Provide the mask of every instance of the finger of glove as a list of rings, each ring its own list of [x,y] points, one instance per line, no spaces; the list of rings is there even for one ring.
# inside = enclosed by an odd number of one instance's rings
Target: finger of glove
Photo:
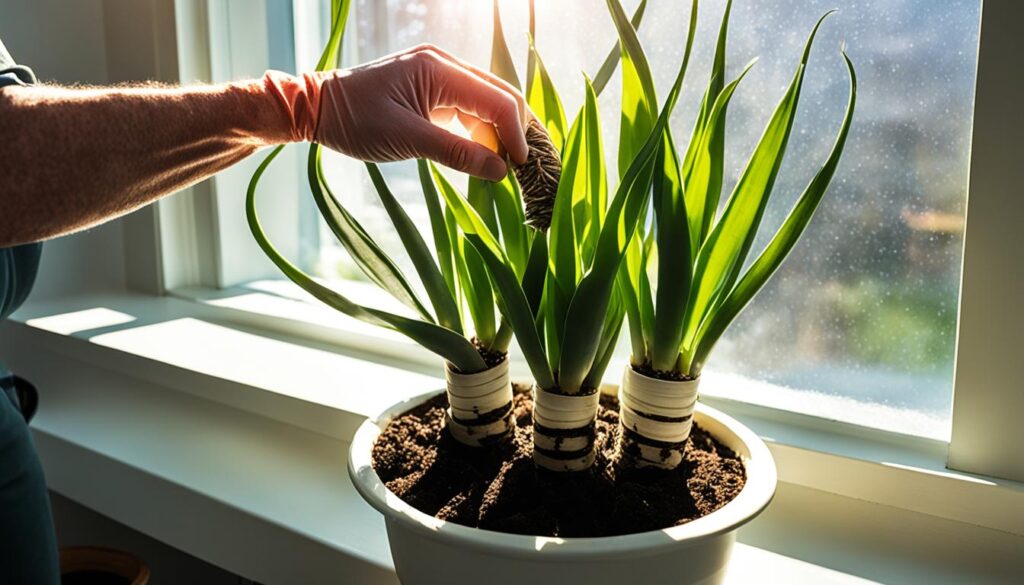
[[[503,159],[486,147],[452,133],[418,116],[409,116],[404,122],[410,146],[417,156],[430,159],[458,171],[467,173],[487,180],[498,181],[507,175],[507,167]]]
[[[524,96],[519,89],[499,76],[487,70],[480,68],[437,46],[427,43],[413,47],[410,52],[432,51],[447,60],[459,66],[472,72],[483,79],[511,94],[516,99],[522,126],[525,129],[533,115],[529,109]]]
[[[506,153],[493,125],[482,121],[474,116],[457,111],[457,116],[461,125],[464,127],[473,141],[486,147],[500,156],[504,157]]]
[[[430,112],[430,119],[432,123],[462,136],[468,135],[470,139],[486,147],[500,156],[504,157],[506,153],[499,139],[494,126],[475,117],[450,107],[440,107]],[[455,122],[456,117],[465,134],[458,132]]]
[[[434,63],[433,72],[441,90],[437,97],[439,103],[431,104],[435,107],[452,107],[494,125],[497,131],[498,136],[514,162],[521,164],[526,161],[528,150],[519,107],[515,98],[511,93],[487,81],[471,71],[439,56]]]
[[[447,107],[437,108],[430,112],[430,118],[432,123],[442,127],[447,127],[452,124],[453,120],[458,113],[458,109]]]

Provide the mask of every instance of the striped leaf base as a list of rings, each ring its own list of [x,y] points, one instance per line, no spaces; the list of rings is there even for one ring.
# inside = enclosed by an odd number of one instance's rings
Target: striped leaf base
[[[479,447],[499,443],[507,437],[513,426],[512,413],[512,388],[509,377],[509,365],[507,357],[503,362],[485,371],[471,374],[462,374],[455,371],[450,365],[446,368],[447,392],[449,407],[446,413],[446,424],[452,436],[458,441],[470,446]]]
[[[667,469],[676,468],[683,459],[684,450],[692,425],[694,408],[698,397],[699,378],[693,380],[679,381],[656,379],[637,372],[628,364],[619,391],[620,408],[619,413],[621,429],[619,442],[620,460],[622,464],[644,467],[650,466]]]
[[[565,472],[581,471],[590,468],[594,461],[595,422],[599,397],[599,393],[596,389],[585,393],[569,395],[533,387],[534,462],[539,466],[552,471]]]

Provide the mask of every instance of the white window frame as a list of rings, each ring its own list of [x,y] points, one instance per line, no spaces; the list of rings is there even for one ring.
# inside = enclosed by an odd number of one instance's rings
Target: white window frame
[[[895,444],[914,444],[922,451],[947,454],[947,469],[1024,482],[1024,427],[1018,419],[1024,411],[1024,374],[1014,358],[1024,343],[1024,311],[1013,310],[1024,289],[1024,256],[1020,252],[1024,237],[1016,219],[1024,214],[1024,202],[1015,189],[1024,183],[1024,167],[1017,159],[1021,151],[1017,137],[1024,135],[1024,119],[1017,110],[1024,83],[1016,58],[1019,34],[1017,23],[1024,21],[1024,3],[984,2],[982,9],[963,265],[958,326],[951,441],[928,440],[726,400],[711,400],[719,407],[821,432]],[[259,155],[154,207],[152,220],[139,219],[135,229],[126,230],[126,244],[135,256],[151,254],[152,262],[128,262],[128,281],[133,288],[153,295],[182,290],[189,296],[217,295],[216,290],[276,273],[257,248],[244,225],[241,202],[249,178]],[[266,0],[178,0],[175,4],[177,34],[173,36],[181,80],[216,81],[261,74],[266,67],[266,38],[259,33],[231,36],[229,23],[247,22],[246,31],[265,31]],[[430,355],[388,337],[339,332],[321,324],[294,320],[285,316],[263,317],[228,311],[229,317],[241,319],[246,325],[264,327],[333,344],[348,345],[394,358],[400,355],[420,370]],[[302,179],[299,160],[290,165],[283,164],[260,185],[267,193],[260,205],[277,206],[264,217],[295,219],[294,196],[271,197],[270,192],[293,194]],[[293,2],[293,21],[307,26],[315,17],[307,2]],[[274,238],[287,256],[295,252],[296,245],[283,230]],[[297,58],[305,62],[310,46],[299,46]],[[241,258],[230,267],[215,260],[222,257]]]
[[[1020,96],[1024,94],[1024,79],[1017,56],[1020,50],[1020,23],[1024,17],[1024,5],[1018,2],[991,2],[983,2],[972,141],[954,387],[953,424],[948,463],[950,468],[1024,481],[1024,426],[1019,418],[1024,414],[1024,370],[1018,362],[1024,342],[1024,311],[1019,310],[1024,294],[1024,240],[1019,218],[1024,217],[1024,200],[1020,192],[1024,177],[1019,137],[1024,135],[1024,119],[1019,110]]]

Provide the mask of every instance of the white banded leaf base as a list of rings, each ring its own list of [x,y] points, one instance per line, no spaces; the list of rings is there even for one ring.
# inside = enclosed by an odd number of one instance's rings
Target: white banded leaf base
[[[446,424],[453,438],[466,445],[477,447],[489,445],[502,441],[509,433],[513,426],[512,415],[512,388],[509,376],[509,361],[507,358],[499,364],[481,372],[470,374],[463,374],[454,370],[450,364],[446,368],[447,394],[449,406],[446,412]]]
[[[619,392],[620,437],[619,442],[620,460],[627,465],[673,469],[683,461],[685,445],[691,431],[698,394],[699,379],[680,381],[656,379],[637,372],[627,364]]]
[[[552,471],[565,472],[581,471],[590,468],[594,461],[595,422],[600,393],[596,390],[573,395],[557,393],[534,386],[532,391],[534,440],[533,459],[538,466]]]

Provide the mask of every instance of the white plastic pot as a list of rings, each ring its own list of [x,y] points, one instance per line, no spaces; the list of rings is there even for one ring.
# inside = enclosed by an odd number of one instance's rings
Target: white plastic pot
[[[374,420],[363,422],[350,445],[349,472],[355,487],[368,503],[384,515],[396,572],[404,585],[441,585],[477,581],[493,585],[564,585],[574,583],[593,585],[621,585],[625,583],[714,585],[723,581],[737,529],[758,515],[770,502],[776,489],[776,468],[767,447],[758,436],[732,418],[699,403],[693,415],[697,423],[743,459],[747,476],[745,486],[735,499],[713,513],[683,525],[660,530],[613,537],[583,538],[551,538],[509,534],[473,528],[443,521],[416,510],[386,488],[372,467],[371,450],[379,434],[391,419],[438,395],[437,391],[393,406]],[[614,386],[601,390],[614,395]]]

